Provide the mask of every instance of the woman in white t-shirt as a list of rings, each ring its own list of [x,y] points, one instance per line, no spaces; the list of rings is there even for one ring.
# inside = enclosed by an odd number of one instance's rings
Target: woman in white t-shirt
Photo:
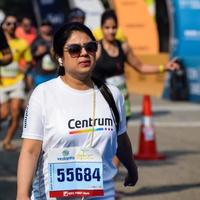
[[[94,37],[91,32],[86,26],[79,23],[70,23],[63,26],[55,33],[53,46],[56,57],[60,66],[60,76],[54,79],[40,85],[34,90],[30,98],[24,117],[24,124],[22,137],[23,141],[18,167],[18,181],[17,200],[30,199],[34,200],[38,199],[42,200],[51,199],[83,199],[114,200],[115,196],[114,183],[113,179],[117,172],[115,167],[112,162],[113,155],[117,155],[128,171],[124,184],[126,186],[134,186],[138,180],[137,168],[133,159],[130,141],[126,132],[126,120],[124,108],[124,99],[117,88],[113,86],[108,86],[114,98],[120,117],[119,127],[117,131],[111,110],[106,100],[91,79],[91,73],[95,64],[96,58],[97,44]],[[29,197],[29,191],[32,185],[31,197]]]

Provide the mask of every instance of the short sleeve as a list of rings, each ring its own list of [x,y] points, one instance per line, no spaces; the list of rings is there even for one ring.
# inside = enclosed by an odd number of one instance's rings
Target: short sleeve
[[[118,88],[112,85],[113,86],[109,85],[108,86],[112,93],[115,100],[116,104],[120,117],[120,121],[119,126],[118,135],[120,135],[126,132],[127,127],[126,122],[125,105],[125,101],[123,96]]]
[[[23,129],[22,138],[32,139],[41,140],[41,141],[43,140],[44,128],[44,115],[42,103],[43,102],[42,93],[42,89],[39,85],[33,92],[31,96],[28,104],[25,111],[23,123]]]

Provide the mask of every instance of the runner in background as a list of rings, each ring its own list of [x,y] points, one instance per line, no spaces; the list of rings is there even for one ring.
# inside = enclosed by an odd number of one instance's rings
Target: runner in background
[[[37,35],[37,32],[35,27],[33,26],[31,18],[30,18],[26,16],[22,18],[19,26],[17,27],[16,32],[16,36],[19,38],[21,38],[27,41],[27,43],[31,46],[32,43],[35,39]]]
[[[82,9],[78,8],[74,8],[70,10],[68,15],[67,17],[67,21],[68,23],[73,22],[78,22],[84,24],[85,20],[85,15],[86,15],[84,11]],[[97,41],[101,40],[103,37],[103,35],[101,27],[99,27],[97,28],[92,31]],[[126,37],[125,36],[120,28],[118,28],[117,31],[116,35],[116,39],[120,40],[121,41],[126,41]]]
[[[12,60],[12,54],[9,46],[3,31],[1,27],[0,28],[0,67],[4,67],[2,66],[9,64]],[[1,78],[1,73],[0,75],[0,80]]]
[[[29,73],[29,87],[33,87],[33,88],[40,84],[53,78],[56,77],[57,73],[57,67],[52,57],[51,52],[53,36],[53,28],[52,24],[48,21],[43,21],[40,26],[39,29],[39,33],[37,37],[33,42],[31,47],[31,51],[33,58],[33,62],[31,70]]]
[[[70,10],[67,16],[67,21],[68,23],[73,22],[78,22],[82,24],[84,24],[85,20],[85,13],[82,9],[78,8],[74,8]]]
[[[115,39],[120,40],[118,41],[124,42],[128,39],[127,38],[120,27],[118,27],[116,32]],[[102,27],[98,27],[93,30],[92,31],[97,41],[99,41],[103,39],[103,36]],[[108,0],[107,2],[109,6],[109,8],[114,9],[114,5],[112,0]]]
[[[13,55],[13,60],[11,63],[0,68],[1,79],[0,92],[0,101],[1,119],[6,119],[11,116],[8,127],[7,131],[3,140],[3,149],[8,151],[15,150],[15,146],[11,142],[19,124],[20,117],[20,113],[22,108],[23,102],[24,97],[25,99],[25,93],[24,89],[25,89],[24,79],[26,72],[30,65],[32,59],[29,47],[26,41],[22,39],[20,39],[15,36],[15,32],[17,25],[17,18],[13,15],[8,15],[3,22],[2,25],[6,38],[8,42]],[[26,66],[23,70],[19,68],[19,62],[22,57],[26,62]]]
[[[26,110],[24,120],[24,125],[22,137],[24,138],[18,164],[17,187],[17,200],[55,199],[85,199],[80,197],[69,198],[70,193],[75,189],[79,191],[84,187],[89,192],[95,193],[97,187],[103,186],[104,196],[92,198],[98,200],[115,200],[114,180],[117,170],[111,161],[116,152],[121,161],[127,169],[128,173],[125,179],[124,186],[134,186],[138,180],[137,168],[133,159],[131,145],[129,138],[126,132],[126,121],[124,107],[124,99],[119,90],[113,86],[108,86],[114,98],[120,116],[119,129],[117,132],[111,111],[107,102],[92,80],[91,75],[96,59],[97,44],[93,35],[89,28],[82,24],[78,23],[64,24],[54,35],[53,49],[59,64],[63,72],[59,77],[41,84],[33,92]],[[70,159],[71,167],[65,161],[62,166],[59,164],[59,158]],[[51,168],[51,158],[55,159],[54,166],[60,166],[58,170]],[[52,188],[57,187],[56,182],[62,182],[56,190],[61,192],[59,194]],[[29,196],[32,180],[33,180],[31,199]],[[49,198],[50,191],[54,194],[56,198]],[[102,167],[103,177],[98,173]],[[64,198],[59,198],[55,195],[64,195]],[[92,167],[96,163],[95,173]],[[51,174],[55,174],[55,179],[53,180]],[[71,184],[65,184],[67,179]],[[99,157],[94,156],[95,151]],[[87,163],[90,158],[90,164]],[[91,187],[87,188],[88,184]],[[97,164],[97,157],[99,160]]]
[[[37,31],[35,27],[33,26],[31,18],[30,18],[26,16],[22,18],[19,25],[17,26],[16,31],[16,37],[26,40],[26,41],[30,48],[37,35]],[[25,78],[26,86],[26,91],[27,93],[30,89],[32,82],[32,78],[31,80],[30,76],[26,76]],[[20,59],[19,66],[20,64],[20,68],[26,68],[26,61],[24,59]]]
[[[3,31],[1,27],[0,28],[0,68],[8,64],[12,61],[12,54],[10,48],[8,44],[5,36]],[[2,118],[1,115],[2,115],[0,112],[0,131],[1,129],[1,122]],[[1,70],[0,72],[0,86],[1,84]],[[1,113],[1,109],[0,111]]]
[[[130,103],[127,86],[126,85],[126,81],[124,71],[124,66],[126,62],[134,69],[141,73],[149,74],[156,73],[162,73],[166,70],[173,70],[178,69],[179,66],[173,60],[164,65],[162,64],[158,66],[153,65],[143,64],[134,54],[128,43],[129,42],[121,42],[115,39],[116,34],[118,26],[118,22],[116,14],[114,10],[107,10],[102,14],[101,21],[101,26],[103,35],[103,39],[99,43],[99,48],[97,54],[97,60],[96,65],[93,72],[93,76],[100,80],[103,80],[108,83],[117,86],[120,90],[124,96],[125,100],[125,106],[127,122],[131,115]],[[117,160],[116,162],[117,166],[119,163]]]

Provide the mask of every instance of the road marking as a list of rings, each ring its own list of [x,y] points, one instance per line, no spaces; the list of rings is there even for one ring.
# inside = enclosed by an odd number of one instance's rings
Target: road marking
[[[183,122],[185,121],[177,122],[179,121],[175,122],[160,122],[156,121],[158,122],[153,122],[153,125],[156,127],[178,127],[182,128],[180,127],[189,128],[195,128],[200,127],[200,121],[196,121],[188,122],[189,121],[185,122],[187,121]],[[128,126],[133,127],[137,127],[141,125],[141,121],[139,120],[131,120],[128,122]]]
[[[16,176],[9,176],[5,177],[0,177],[0,181],[5,181],[12,182],[16,182],[17,180]]]
[[[195,104],[196,105],[190,105],[181,104],[177,105],[164,105],[160,106],[159,104],[159,106],[155,105],[155,107],[153,104],[152,109],[153,113],[155,111],[169,111],[173,112],[174,111],[179,112],[194,111],[200,111],[200,106]],[[141,112],[142,110],[142,105],[140,106],[134,106],[134,104],[131,108],[133,112]]]

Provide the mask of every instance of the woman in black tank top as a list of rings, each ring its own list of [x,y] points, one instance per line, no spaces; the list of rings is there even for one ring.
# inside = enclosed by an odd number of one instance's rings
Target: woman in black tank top
[[[94,77],[116,86],[120,89],[125,98],[125,105],[127,120],[131,114],[130,108],[130,104],[128,96],[128,92],[125,79],[124,72],[124,65],[126,61],[129,65],[129,66],[141,73],[149,74],[156,73],[161,73],[167,70],[174,70],[179,68],[179,65],[173,60],[164,65],[158,65],[160,66],[146,64],[142,64],[140,60],[135,56],[132,50],[127,42],[121,42],[115,39],[116,34],[118,26],[118,22],[116,14],[113,10],[107,10],[102,14],[101,21],[101,26],[103,35],[103,39],[99,42],[99,46],[97,54],[97,60],[96,65],[93,72]]]
[[[99,43],[101,50],[101,54],[96,63],[96,64],[93,75],[97,78],[98,78],[105,81],[106,79],[107,78],[118,75],[123,75],[124,73],[124,64],[126,60],[126,58],[121,45],[120,41],[116,40],[116,47],[118,50],[118,54],[117,56],[113,56],[109,55],[109,54],[105,48],[104,50],[103,41],[102,39]]]

